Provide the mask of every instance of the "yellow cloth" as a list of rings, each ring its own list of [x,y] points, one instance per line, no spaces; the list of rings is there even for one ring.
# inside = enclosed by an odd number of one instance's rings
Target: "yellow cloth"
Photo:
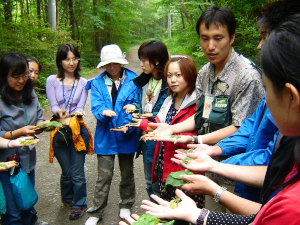
[[[80,134],[80,125],[82,125],[87,129],[89,136],[89,143],[87,151],[87,154],[93,154],[94,152],[93,143],[93,139],[89,128],[85,122],[84,122],[83,118],[79,119],[75,116],[71,119],[70,120],[69,127],[70,127],[72,131],[72,135],[74,146],[76,150],[77,151],[81,151],[86,150],[86,147],[83,139]],[[57,127],[59,128],[56,128],[50,132],[50,142],[49,161],[51,163],[53,163],[54,154],[53,145],[53,139],[57,132],[61,127]]]

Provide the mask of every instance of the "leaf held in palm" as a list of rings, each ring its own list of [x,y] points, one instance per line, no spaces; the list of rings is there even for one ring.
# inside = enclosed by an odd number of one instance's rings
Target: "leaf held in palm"
[[[190,171],[181,170],[183,171],[173,172],[172,172],[167,176],[164,189],[163,192],[165,192],[166,188],[167,185],[171,185],[175,187],[179,187],[189,182],[187,181],[185,181],[179,178],[180,175],[191,175],[195,174]]]

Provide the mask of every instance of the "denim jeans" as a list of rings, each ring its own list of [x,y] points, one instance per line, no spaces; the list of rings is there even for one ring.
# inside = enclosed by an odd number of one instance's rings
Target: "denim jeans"
[[[67,202],[73,202],[73,208],[87,208],[86,198],[87,194],[86,185],[86,181],[84,167],[86,152],[86,150],[82,151],[76,151],[73,142],[73,140],[68,143],[68,145],[65,143],[56,143],[56,135],[53,141],[54,154],[58,161],[61,167],[62,171],[60,182],[61,188],[61,195],[62,201]],[[82,125],[80,125],[80,133],[84,141],[87,149],[89,143],[89,138],[87,129]]]
[[[156,182],[152,184],[152,163],[148,163],[146,160],[146,155],[147,154],[143,153],[144,172],[146,183],[146,190],[149,196],[149,199],[152,201],[154,200],[150,197],[151,194],[154,194],[158,196],[162,195],[160,193],[159,183],[157,180]]]
[[[20,210],[16,204],[13,197],[10,180],[9,170],[7,171],[0,172],[0,179],[4,192],[6,200],[6,214],[2,215],[1,216],[1,224],[3,225],[7,225],[11,224],[16,225],[29,225],[31,220],[32,212],[31,214],[32,209],[24,210]],[[28,175],[28,176],[34,186],[35,180],[35,172],[33,169]]]

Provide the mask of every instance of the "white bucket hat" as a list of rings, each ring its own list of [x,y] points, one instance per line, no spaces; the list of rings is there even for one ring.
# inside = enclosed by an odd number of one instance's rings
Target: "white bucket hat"
[[[111,45],[107,45],[102,48],[100,56],[101,61],[97,66],[97,68],[99,68],[110,63],[128,64],[128,61],[125,59],[119,46],[115,44],[109,44]]]

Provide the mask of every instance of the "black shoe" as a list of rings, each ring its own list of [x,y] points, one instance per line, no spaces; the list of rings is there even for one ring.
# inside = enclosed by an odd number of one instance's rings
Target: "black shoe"
[[[73,208],[69,217],[70,220],[76,220],[83,216],[84,212],[85,214],[86,208],[75,208],[74,210]]]
[[[68,202],[62,201],[63,205],[68,208],[71,209],[72,209],[73,204],[73,200],[72,202]]]

